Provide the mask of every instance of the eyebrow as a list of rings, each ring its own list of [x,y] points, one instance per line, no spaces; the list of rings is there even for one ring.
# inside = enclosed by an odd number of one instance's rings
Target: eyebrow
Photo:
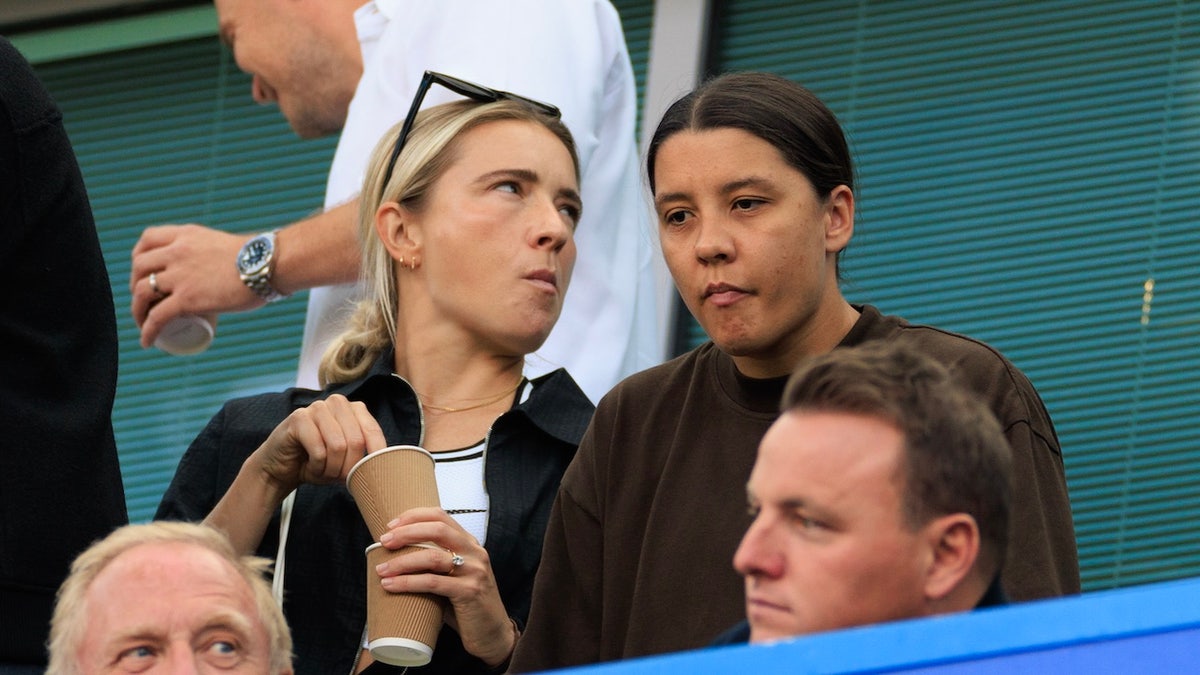
[[[501,178],[512,178],[527,182],[535,183],[539,182],[540,178],[536,171],[525,169],[517,169],[501,169],[489,172],[482,175],[477,178],[476,182],[482,183]],[[571,188],[563,188],[557,191],[556,196],[575,201],[582,209],[582,200],[578,191]]]
[[[774,188],[775,182],[766,177],[752,176],[747,177],[725,183],[720,190],[720,194],[729,194],[747,188],[754,188],[767,189]]]
[[[804,498],[798,497],[793,497],[778,501],[773,501],[769,503],[783,510],[810,509],[815,508],[809,499],[807,502]],[[748,503],[763,502],[755,494],[749,486],[747,486],[746,494]]]
[[[203,631],[226,630],[236,633],[244,638],[254,633],[255,624],[252,618],[243,613],[227,609],[223,609],[209,616],[204,624]]]
[[[209,616],[202,627],[202,631],[226,630],[243,635],[253,634],[254,624],[250,618],[241,613],[230,610],[222,609]],[[143,641],[156,642],[162,640],[161,628],[154,625],[137,625],[119,632],[113,636],[112,642],[124,642]]]
[[[110,644],[114,644],[120,642],[145,641],[149,641],[153,642],[161,639],[161,630],[153,626],[144,626],[140,625],[128,629],[119,631],[110,638]]]
[[[767,178],[753,175],[724,183],[717,191],[724,196],[746,188],[774,189],[775,182]],[[692,193],[681,191],[659,194],[654,200],[656,206],[669,202],[680,201],[689,201],[693,199]]]

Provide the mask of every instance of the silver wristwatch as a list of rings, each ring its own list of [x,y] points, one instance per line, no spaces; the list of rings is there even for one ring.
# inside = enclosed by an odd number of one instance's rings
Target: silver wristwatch
[[[241,279],[252,291],[267,302],[272,302],[288,297],[275,289],[270,283],[273,270],[276,237],[275,232],[267,232],[253,237],[243,245],[237,256],[236,265]]]

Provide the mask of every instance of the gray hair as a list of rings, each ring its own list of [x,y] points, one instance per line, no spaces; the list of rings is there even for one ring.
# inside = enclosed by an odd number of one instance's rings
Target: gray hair
[[[49,643],[50,661],[46,675],[83,675],[77,657],[87,625],[86,610],[86,595],[92,584],[102,571],[121,554],[142,545],[176,543],[196,545],[213,552],[231,564],[252,590],[259,617],[267,631],[270,643],[270,667],[273,674],[277,675],[291,671],[292,638],[281,609],[273,598],[270,586],[264,577],[272,565],[269,560],[252,556],[240,556],[223,533],[211,527],[193,523],[163,521],[122,526],[88,548],[73,561],[69,575],[59,589],[52,619]]]

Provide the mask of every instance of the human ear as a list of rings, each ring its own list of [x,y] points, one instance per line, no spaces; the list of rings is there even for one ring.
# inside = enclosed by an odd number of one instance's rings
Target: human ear
[[[415,215],[395,202],[386,202],[380,206],[375,215],[375,226],[376,234],[393,259],[397,260],[406,259],[410,260],[417,256],[420,250],[420,229]]]
[[[825,200],[826,220],[826,228],[825,237],[827,253],[837,253],[843,250],[849,243],[853,235],[855,202],[853,193],[847,185],[839,185],[833,189]]]
[[[925,580],[925,595],[928,601],[935,602],[947,597],[957,588],[972,570],[979,555],[980,537],[978,526],[973,517],[965,513],[954,513],[935,519],[924,528],[931,553]]]

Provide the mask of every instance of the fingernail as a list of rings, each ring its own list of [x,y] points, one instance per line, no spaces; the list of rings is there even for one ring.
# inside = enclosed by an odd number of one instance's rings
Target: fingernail
[[[395,584],[394,577],[386,577],[381,580],[381,585],[386,589],[392,588]]]
[[[382,535],[380,539],[380,543],[386,544],[390,542],[394,537],[390,532]]]
[[[386,527],[390,528],[394,528],[397,527],[400,523],[400,519],[396,518],[387,523]]]
[[[381,563],[375,566],[375,571],[381,574],[385,572],[387,567],[387,563]]]

